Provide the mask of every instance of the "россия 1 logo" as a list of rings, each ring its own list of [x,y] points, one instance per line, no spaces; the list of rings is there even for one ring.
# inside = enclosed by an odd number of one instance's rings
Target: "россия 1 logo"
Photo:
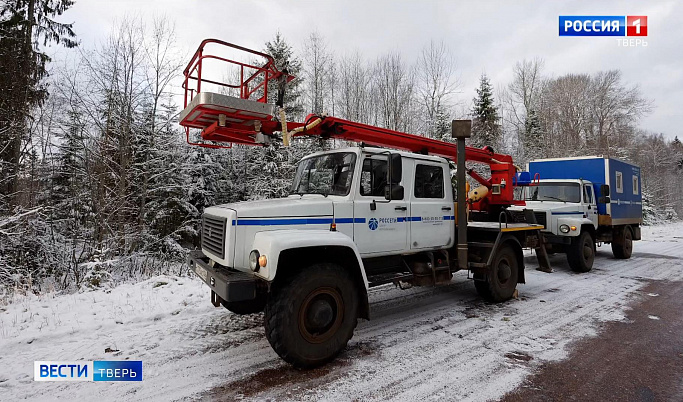
[[[559,36],[647,36],[647,16],[559,16]]]

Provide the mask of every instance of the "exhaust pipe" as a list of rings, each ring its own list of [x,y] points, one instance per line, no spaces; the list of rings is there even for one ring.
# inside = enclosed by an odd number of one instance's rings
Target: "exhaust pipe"
[[[453,120],[452,125],[452,137],[456,138],[457,144],[456,162],[457,166],[457,242],[456,250],[457,254],[458,268],[464,270],[468,268],[467,224],[466,191],[465,140],[471,136],[471,120]]]

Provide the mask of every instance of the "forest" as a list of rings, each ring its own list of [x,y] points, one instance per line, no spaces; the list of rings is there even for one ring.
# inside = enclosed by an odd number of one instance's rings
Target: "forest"
[[[6,290],[39,292],[99,287],[121,280],[136,280],[160,273],[185,274],[184,255],[197,244],[199,219],[205,207],[222,203],[286,196],[296,162],[311,151],[344,145],[313,139],[298,139],[290,148],[275,144],[262,148],[238,146],[215,150],[188,146],[177,119],[181,106],[176,95],[189,49],[179,49],[173,20],[160,16],[147,25],[134,17],[118,21],[109,36],[90,48],[78,44],[77,26],[58,22],[73,0],[9,0],[0,4],[0,287]],[[298,77],[289,84],[285,104],[289,119],[302,121],[308,113],[326,113],[347,119],[450,141],[451,121],[456,118],[473,119],[472,143],[512,154],[518,166],[537,158],[608,154],[642,166],[645,221],[649,224],[676,219],[683,210],[683,143],[672,133],[655,133],[640,125],[641,118],[652,112],[652,102],[640,90],[637,82],[625,82],[619,69],[589,73],[579,71],[559,74],[546,70],[541,57],[504,67],[512,72],[512,81],[494,83],[483,73],[477,88],[464,88],[458,78],[457,59],[446,43],[433,40],[413,60],[395,50],[370,58],[352,49],[332,49],[321,34],[313,31],[303,43],[291,43],[276,30],[260,50],[273,56],[278,66]],[[54,63],[47,54],[47,47],[60,48],[69,62]]]

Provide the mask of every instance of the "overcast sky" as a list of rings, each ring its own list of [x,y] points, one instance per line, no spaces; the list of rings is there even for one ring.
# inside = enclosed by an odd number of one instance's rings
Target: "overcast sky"
[[[545,59],[545,74],[555,76],[570,73],[590,73],[601,70],[621,69],[625,83],[640,85],[644,96],[654,102],[653,113],[641,121],[640,126],[650,131],[661,132],[671,138],[683,134],[683,1],[478,1],[463,2],[453,1],[434,2],[422,1],[322,1],[136,0],[78,0],[61,20],[73,23],[83,47],[91,47],[109,34],[117,18],[134,16],[151,21],[155,15],[165,15],[175,22],[180,47],[190,54],[203,38],[212,37],[260,50],[278,29],[298,51],[311,31],[316,31],[326,39],[329,50],[338,55],[359,51],[369,59],[388,51],[399,51],[407,61],[414,61],[422,48],[433,39],[445,41],[455,58],[462,91],[457,97],[469,105],[482,71],[489,75],[494,86],[506,85],[511,79],[513,66],[517,61],[539,57]],[[558,37],[558,15],[648,15],[648,47],[620,47],[614,37]]]

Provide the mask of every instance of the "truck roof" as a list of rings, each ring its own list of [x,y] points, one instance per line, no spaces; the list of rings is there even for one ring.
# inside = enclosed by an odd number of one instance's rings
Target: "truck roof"
[[[551,179],[540,179],[540,183],[549,182],[556,183],[565,183],[563,182],[571,183],[575,183],[579,181],[579,180],[583,180],[585,182],[592,182],[589,180],[577,178],[578,179],[555,179],[549,178]]]
[[[607,156],[603,155],[594,155],[592,156],[579,156],[575,157],[553,158],[548,158],[531,160],[529,163],[535,162],[558,161],[572,161],[586,159],[606,159],[615,160],[635,166],[635,164],[629,161],[614,157]]]
[[[403,157],[442,163],[447,162],[447,159],[437,156],[427,155],[404,151],[396,150],[388,148],[370,147],[365,147],[358,146],[354,147],[348,147],[315,152],[308,155],[301,159],[304,159],[315,156],[332,152],[347,152],[358,153],[362,152],[371,153],[376,153],[389,152],[399,154]]]

